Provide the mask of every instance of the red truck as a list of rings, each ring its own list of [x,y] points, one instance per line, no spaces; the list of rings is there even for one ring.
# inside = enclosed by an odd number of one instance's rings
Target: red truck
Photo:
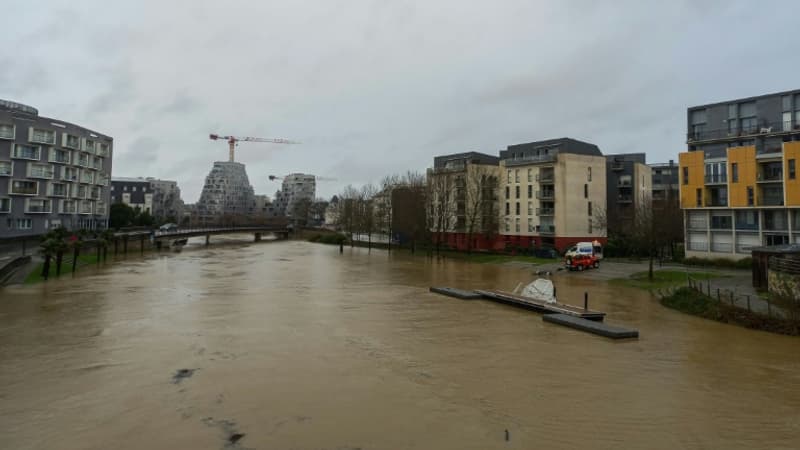
[[[582,271],[589,268],[599,268],[599,258],[593,254],[578,254],[576,255],[571,255],[566,257],[565,262],[565,266],[569,271],[575,270]]]

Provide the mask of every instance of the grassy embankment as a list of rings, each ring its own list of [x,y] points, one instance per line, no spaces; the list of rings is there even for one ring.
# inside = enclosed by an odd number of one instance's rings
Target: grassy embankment
[[[24,284],[34,284],[45,280],[42,276],[43,263],[39,263],[29,275],[25,279]],[[90,254],[80,254],[78,257],[76,271],[80,270],[83,267],[97,263],[97,256],[94,252]],[[72,255],[65,254],[62,262],[61,277],[72,273]],[[56,278],[56,266],[55,257],[51,261],[49,278]]]
[[[800,335],[800,321],[775,317],[770,317],[732,306],[687,287],[681,287],[668,296],[664,297],[660,300],[661,304],[667,307],[689,314],[724,323],[734,324],[748,328],[761,330],[776,333],[796,336]]]
[[[621,285],[653,291],[679,287],[687,284],[687,272],[676,270],[657,270],[653,272],[653,280],[649,280],[647,271],[635,273],[628,278],[621,278],[610,280],[611,284]],[[712,272],[690,272],[691,277],[696,280],[704,280],[723,276]]]

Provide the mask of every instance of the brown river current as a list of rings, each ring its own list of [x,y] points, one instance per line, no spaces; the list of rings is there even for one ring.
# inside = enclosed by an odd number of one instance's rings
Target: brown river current
[[[530,268],[434,259],[347,248],[342,256],[336,247],[299,242],[191,245],[182,252],[138,256],[44,284],[0,288],[0,449],[520,449],[627,448],[800,449],[800,340],[702,320],[663,308],[645,292],[558,274],[555,279],[560,301],[580,304],[584,290],[591,291],[591,308],[607,311],[609,321],[640,329],[639,341],[617,342],[543,322],[538,314],[484,301],[462,301],[426,292],[431,285],[512,290],[518,283],[533,280]]]

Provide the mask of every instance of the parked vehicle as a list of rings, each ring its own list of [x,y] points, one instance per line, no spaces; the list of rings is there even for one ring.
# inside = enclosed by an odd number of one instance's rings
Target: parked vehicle
[[[599,268],[599,259],[594,254],[590,254],[576,253],[578,254],[570,255],[565,257],[565,268],[570,271],[575,270],[582,271],[589,268]]]
[[[593,242],[579,242],[575,245],[569,248],[565,254],[565,256],[586,255],[591,255],[595,256],[598,260],[603,258],[603,253],[602,246],[598,240]]]
[[[159,227],[159,231],[176,231],[178,228],[177,224],[173,223],[166,223]]]

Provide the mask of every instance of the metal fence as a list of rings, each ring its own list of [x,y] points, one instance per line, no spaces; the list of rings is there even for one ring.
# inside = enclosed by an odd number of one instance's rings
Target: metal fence
[[[789,317],[784,309],[770,300],[769,296],[762,297],[748,293],[737,293],[735,288],[729,289],[712,286],[713,279],[700,279],[694,278],[690,275],[687,275],[687,279],[688,287],[721,303],[725,303],[748,311],[764,315],[768,317]]]

